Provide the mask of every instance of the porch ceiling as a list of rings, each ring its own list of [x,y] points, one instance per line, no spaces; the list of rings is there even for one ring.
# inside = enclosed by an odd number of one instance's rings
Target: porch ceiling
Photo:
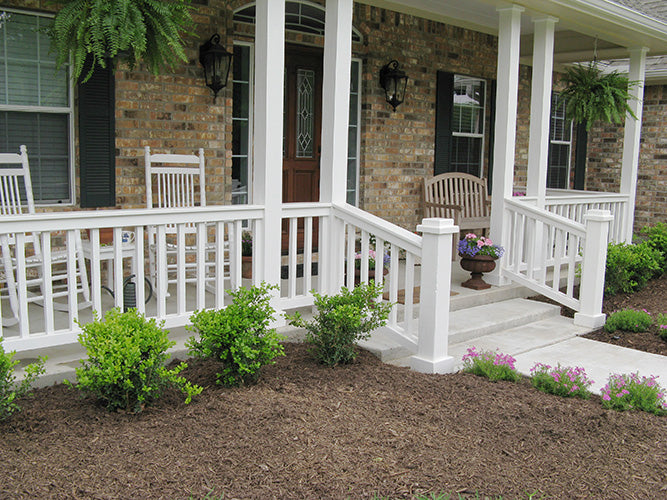
[[[555,40],[555,63],[565,63],[592,59],[595,36],[598,36],[598,57],[607,59],[628,57],[627,48],[648,46],[650,55],[667,54],[667,23],[608,0],[519,0],[512,2],[525,8],[522,23],[521,55],[529,65],[532,53],[533,19],[547,15],[557,17]],[[457,0],[355,0],[361,3],[385,8],[486,33],[498,35],[498,17],[497,8],[510,6],[512,3],[500,0],[468,0],[464,2]]]

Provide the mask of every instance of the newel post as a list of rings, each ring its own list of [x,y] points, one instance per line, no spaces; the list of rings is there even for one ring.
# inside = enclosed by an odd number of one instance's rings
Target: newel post
[[[454,359],[448,355],[448,335],[450,308],[452,245],[452,238],[459,232],[459,228],[453,224],[453,219],[426,218],[416,229],[423,234],[422,241],[420,312],[418,339],[418,352],[411,360],[411,369],[424,373],[447,373],[454,371]]]
[[[608,210],[589,210],[584,216],[584,223],[586,227],[586,239],[585,243],[580,286],[580,311],[574,315],[574,324],[597,329],[605,324],[605,315],[602,311],[609,227],[613,217]]]

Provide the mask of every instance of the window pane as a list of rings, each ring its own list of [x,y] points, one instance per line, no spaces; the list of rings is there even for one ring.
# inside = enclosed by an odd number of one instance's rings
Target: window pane
[[[297,69],[297,121],[296,154],[297,158],[310,158],[313,156],[314,134],[315,75],[314,71],[305,69]]]
[[[452,148],[451,171],[468,173],[476,176],[480,176],[481,166],[481,153],[482,139],[473,137],[460,137],[454,136],[452,139]]]
[[[34,63],[8,61],[7,66],[9,94],[9,99],[8,104],[21,105],[30,105],[35,106],[39,104],[38,97],[38,69]]]
[[[11,59],[18,59],[29,60],[34,62],[38,59],[37,28],[37,18],[34,16],[23,15],[15,13],[10,13],[10,17],[4,26],[6,31],[6,43],[7,57]]]
[[[483,121],[485,101],[485,81],[470,77],[455,75],[453,105],[453,117],[452,130],[456,133],[461,133],[484,134],[484,125]]]
[[[42,64],[40,74],[40,105],[51,107],[68,107],[68,88],[67,71],[64,67],[56,71],[55,64]]]
[[[33,191],[33,195],[36,202],[60,202],[69,200],[70,192],[69,159],[69,114],[6,112],[0,112],[0,146],[3,151],[18,152],[20,144],[26,145],[28,153]]]

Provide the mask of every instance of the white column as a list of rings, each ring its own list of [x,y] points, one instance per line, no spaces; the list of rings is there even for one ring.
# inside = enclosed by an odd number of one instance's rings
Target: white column
[[[254,142],[253,202],[258,205],[264,205],[264,222],[256,225],[256,253],[253,257],[254,270],[260,279],[272,284],[280,284],[281,249],[282,180],[283,105],[285,4],[284,0],[256,0],[255,56]]]
[[[628,196],[629,198],[625,213],[625,219],[623,223],[623,235],[626,243],[632,243],[639,158],[644,89],[646,55],[649,49],[642,47],[630,49],[630,64],[628,77],[630,81],[636,81],[640,83],[628,89],[631,97],[628,103],[637,120],[633,119],[630,115],[626,115],[624,134],[624,142],[620,189],[620,193]]]
[[[322,96],[322,151],[320,165],[320,201],[341,204],[346,203],[346,191],[348,140],[349,104],[353,0],[327,0],[326,5],[324,54],[324,67]],[[342,273],[344,226],[340,220],[333,220],[327,226],[327,234],[322,235],[324,243],[320,249],[320,261],[323,286],[327,293],[338,293],[340,289]]]
[[[490,236],[494,242],[502,244],[505,227],[509,222],[505,221],[504,208],[504,199],[512,195],[514,167],[519,73],[520,23],[523,7],[515,5],[506,8],[498,9],[499,15],[498,57],[497,78],[496,107],[492,195]],[[493,284],[498,285],[505,283],[500,274],[501,265],[495,271],[487,275],[487,280]]]
[[[602,313],[608,236],[610,224],[613,218],[608,210],[593,209],[588,211],[584,217],[584,223],[586,227],[586,237],[582,267],[580,287],[580,308],[574,317],[574,324],[596,329],[604,325],[606,315]]]
[[[548,16],[547,17],[534,20],[534,42],[532,64],[531,107],[528,163],[527,178],[527,195],[537,197],[537,206],[542,209],[545,203],[548,159],[552,84],[553,74],[554,26],[558,19]]]
[[[450,310],[451,273],[452,259],[452,239],[459,230],[453,223],[453,219],[425,218],[416,230],[423,233],[421,273],[421,297],[417,354],[411,358],[411,366],[413,370],[425,373],[447,373],[454,371],[455,361],[448,353],[448,334]]]

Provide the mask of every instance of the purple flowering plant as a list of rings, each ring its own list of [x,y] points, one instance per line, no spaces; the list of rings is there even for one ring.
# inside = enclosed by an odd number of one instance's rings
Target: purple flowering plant
[[[560,364],[555,367],[540,363],[536,363],[531,370],[531,384],[537,389],[547,393],[565,397],[571,397],[576,396],[587,400],[590,396],[588,387],[595,382],[588,377],[583,367],[561,367]]]
[[[473,233],[467,233],[464,238],[459,241],[458,246],[458,252],[461,257],[473,257],[478,255],[483,256],[489,256],[495,259],[500,258],[504,252],[504,248],[498,245],[494,245],[490,239],[483,236],[478,236]]]
[[[602,390],[602,403],[604,407],[621,411],[636,409],[659,415],[667,415],[667,406],[666,391],[657,382],[657,376],[641,376],[637,373],[630,374],[612,374]]]
[[[242,256],[252,256],[252,234],[248,231],[242,231],[241,243],[242,251]]]
[[[467,353],[462,357],[463,365],[463,371],[477,375],[488,377],[491,381],[506,380],[516,382],[521,378],[515,367],[516,360],[510,355],[504,354],[498,351],[484,351],[478,352],[474,346],[467,349]]]
[[[376,266],[376,262],[378,258],[375,250],[370,249],[368,259],[369,270],[375,270]],[[390,260],[390,255],[386,252],[384,252],[382,263],[384,269],[388,269]],[[361,261],[362,257],[361,253],[355,253],[355,269],[361,269]]]

